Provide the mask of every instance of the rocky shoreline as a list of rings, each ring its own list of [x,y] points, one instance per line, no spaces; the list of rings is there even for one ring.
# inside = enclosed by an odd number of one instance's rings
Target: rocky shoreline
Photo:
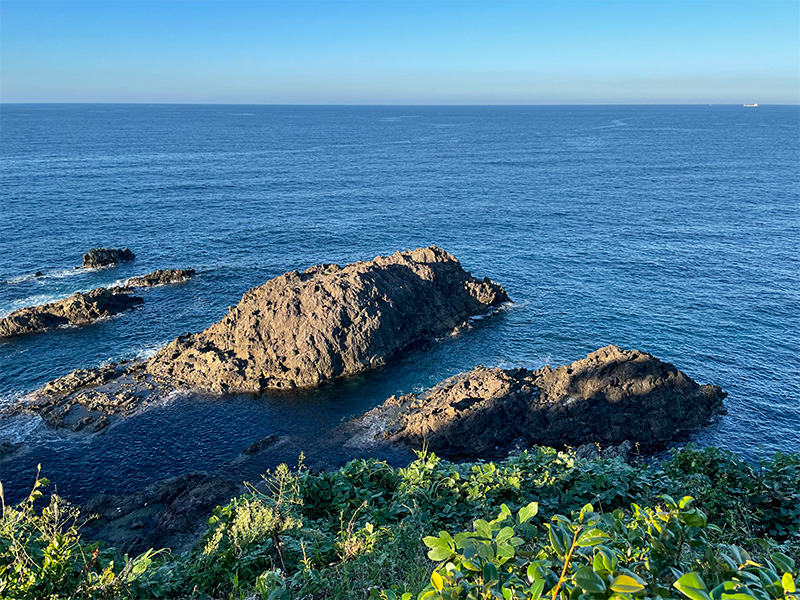
[[[14,407],[13,411],[40,414],[49,425],[98,432],[115,416],[131,414],[141,403],[163,396],[178,388],[219,394],[313,387],[335,378],[351,375],[383,365],[409,345],[453,331],[473,316],[484,314],[510,300],[503,287],[487,279],[479,280],[464,270],[453,256],[434,246],[346,265],[318,265],[303,272],[291,271],[247,292],[237,306],[231,308],[227,316],[204,331],[179,337],[147,361],[78,371],[50,383]]]
[[[144,303],[144,298],[134,295],[130,289],[100,287],[85,293],[77,292],[71,296],[59,301],[42,305],[22,308],[14,311],[0,320],[0,338],[39,333],[67,325],[82,326],[130,310]]]
[[[424,445],[441,456],[469,459],[502,455],[513,449],[540,445],[557,447],[590,445],[615,446],[625,443],[639,445],[644,448],[658,448],[708,423],[722,408],[722,401],[727,394],[717,386],[700,385],[673,366],[643,352],[608,346],[591,353],[585,358],[557,368],[546,366],[536,371],[479,367],[448,379],[422,393],[391,398],[348,425],[356,431],[354,439],[362,443],[377,440],[420,448]]]

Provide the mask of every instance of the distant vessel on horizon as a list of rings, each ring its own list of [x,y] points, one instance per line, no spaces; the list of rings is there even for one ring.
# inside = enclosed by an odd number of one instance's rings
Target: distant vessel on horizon
[[[758,107],[758,103],[753,103],[751,104],[744,104],[743,107]]]

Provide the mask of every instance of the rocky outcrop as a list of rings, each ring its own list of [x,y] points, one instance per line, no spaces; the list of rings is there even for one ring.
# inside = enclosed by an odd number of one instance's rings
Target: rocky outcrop
[[[142,276],[130,278],[126,283],[126,287],[152,287],[156,286],[183,282],[189,279],[195,275],[195,269],[168,269],[164,270],[159,270]]]
[[[67,428],[74,431],[97,432],[107,427],[116,417],[130,414],[147,402],[163,398],[171,391],[157,385],[144,373],[144,363],[127,361],[90,369],[76,370],[66,376],[50,382],[6,411],[10,414],[30,413],[37,414],[50,426]]]
[[[91,539],[98,539],[112,543],[120,553],[136,554],[152,547],[168,547],[180,549],[187,547],[202,534],[207,525],[207,520],[214,507],[225,502],[242,491],[242,487],[217,474],[202,472],[194,472],[153,483],[136,493],[119,495],[98,495],[80,508],[85,520],[81,534]]]
[[[291,271],[247,292],[227,316],[201,333],[179,337],[150,360],[146,368],[149,374],[175,385],[215,392],[256,392],[272,388],[310,387],[340,376],[351,375],[382,365],[401,350],[414,342],[449,332],[470,317],[484,312],[509,300],[504,288],[488,279],[479,280],[471,276],[452,255],[435,246],[395,254],[345,266],[319,265],[303,272]]]
[[[123,249],[101,248],[93,248],[83,255],[82,264],[82,268],[97,268],[107,266],[115,265],[121,262],[128,262],[134,260],[135,254],[127,247]]]
[[[646,353],[609,346],[589,354],[586,358],[558,368],[545,367],[536,371],[479,367],[446,380],[424,393],[391,398],[356,421],[354,425],[371,437],[418,447],[426,443],[431,450],[448,457],[485,457],[503,453],[517,446],[545,445],[559,447],[597,443],[603,446],[620,444],[627,441],[655,448],[706,424],[721,407],[725,394],[718,386],[700,385],[674,367]]]
[[[501,285],[472,277],[451,254],[432,246],[344,266],[324,265],[287,273],[247,292],[236,307],[231,308],[227,316],[201,333],[179,337],[146,362],[111,365],[99,369],[81,370],[50,383],[8,411],[40,414],[50,425],[89,431],[101,430],[117,415],[128,415],[144,402],[164,397],[175,389],[191,389],[218,393],[315,386],[321,382],[381,365],[405,347],[417,341],[450,332],[471,316],[483,313],[509,300]]]
[[[84,325],[136,307],[143,302],[142,298],[120,289],[98,288],[86,293],[78,292],[67,298],[53,303],[18,309],[0,320],[0,337],[9,337],[40,332],[66,325]]]

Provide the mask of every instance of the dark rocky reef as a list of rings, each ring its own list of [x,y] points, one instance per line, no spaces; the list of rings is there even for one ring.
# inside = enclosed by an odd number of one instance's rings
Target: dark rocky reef
[[[212,472],[196,471],[152,483],[141,490],[128,494],[111,495],[103,494],[94,497],[80,508],[84,521],[82,534],[89,538],[109,542],[121,553],[138,553],[150,548],[168,547],[176,551],[188,549],[205,531],[213,508],[246,491],[245,485],[231,481],[230,473],[249,461],[259,461],[259,457],[283,440],[271,435],[250,445],[238,455]],[[257,482],[252,488],[264,491],[264,482]]]
[[[101,248],[93,248],[83,255],[82,264],[82,268],[94,268],[115,265],[121,262],[128,262],[134,260],[135,254],[127,247],[123,249]]]
[[[382,365],[405,347],[415,342],[451,331],[471,316],[482,313],[509,300],[504,288],[488,279],[480,280],[471,276],[452,255],[435,247],[396,253],[345,266],[319,265],[302,273],[291,271],[247,292],[227,316],[201,333],[179,337],[150,360],[146,368],[148,373],[178,386],[217,392],[256,392],[272,388],[295,388],[315,386],[327,380],[357,373]]]
[[[194,269],[166,269],[156,271],[142,276],[130,278],[126,283],[126,287],[152,287],[156,286],[183,282],[193,277],[196,273]]]
[[[424,393],[391,398],[354,422],[362,437],[381,439],[421,448],[424,442],[435,452],[447,457],[474,458],[500,455],[516,447],[543,445],[559,447],[596,443],[602,446],[620,445],[624,442],[638,443],[647,448],[656,448],[704,425],[722,408],[722,400],[726,395],[718,386],[700,385],[674,367],[644,352],[624,350],[609,345],[590,354],[584,359],[557,368],[545,367],[536,371],[479,367],[446,380]]]
[[[9,337],[40,332],[66,325],[85,325],[97,320],[131,309],[143,303],[143,298],[132,295],[129,291],[117,288],[98,288],[86,293],[78,292],[67,298],[53,303],[18,309],[0,320],[0,337]]]
[[[472,277],[452,255],[434,246],[344,266],[324,265],[313,267],[302,273],[291,271],[247,292],[227,316],[201,333],[180,336],[146,362],[115,365],[89,370],[80,370],[46,385],[7,412],[40,414],[48,424],[93,432],[105,427],[115,415],[129,415],[139,404],[162,397],[176,389],[191,389],[216,393],[256,392],[272,388],[310,387],[337,377],[353,374],[381,365],[405,347],[417,341],[450,332],[469,318],[510,300],[501,285]]]

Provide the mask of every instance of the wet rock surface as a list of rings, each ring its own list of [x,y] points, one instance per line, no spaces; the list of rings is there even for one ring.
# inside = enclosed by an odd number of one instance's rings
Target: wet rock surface
[[[201,333],[181,336],[157,353],[147,364],[147,373],[176,385],[214,392],[256,392],[268,389],[310,387],[334,378],[358,373],[384,364],[387,360],[412,343],[451,331],[470,317],[480,314],[509,300],[504,288],[486,279],[475,279],[451,255],[435,246],[375,258],[341,267],[337,265],[318,265],[303,272],[291,271],[247,292],[227,316]]]
[[[447,457],[477,458],[500,455],[516,447],[543,445],[562,447],[597,443],[603,446],[638,443],[645,448],[656,448],[705,425],[722,407],[722,400],[726,395],[718,386],[700,385],[672,365],[661,361],[647,353],[608,346],[590,354],[584,359],[557,368],[545,367],[536,371],[479,367],[446,380],[424,393],[391,398],[352,423],[361,436],[419,447],[426,443],[431,450]]]
[[[126,283],[126,287],[152,287],[156,286],[183,282],[193,277],[196,273],[194,269],[163,269],[142,276],[130,278]]]
[[[144,302],[143,298],[134,295],[129,291],[116,288],[98,288],[85,293],[78,292],[69,297],[59,301],[38,306],[21,308],[0,319],[0,337],[10,337],[41,332],[66,325],[82,326],[134,308]]]
[[[66,428],[75,431],[98,432],[106,428],[117,417],[131,414],[147,402],[162,398],[168,394],[170,390],[159,386],[143,372],[144,363],[127,361],[90,369],[76,370],[66,376],[50,382],[42,388],[3,412],[11,415],[23,413],[38,414],[49,426]]]
[[[103,248],[93,248],[83,255],[82,264],[82,268],[96,268],[115,265],[119,263],[132,261],[136,255],[127,247],[123,249]]]

